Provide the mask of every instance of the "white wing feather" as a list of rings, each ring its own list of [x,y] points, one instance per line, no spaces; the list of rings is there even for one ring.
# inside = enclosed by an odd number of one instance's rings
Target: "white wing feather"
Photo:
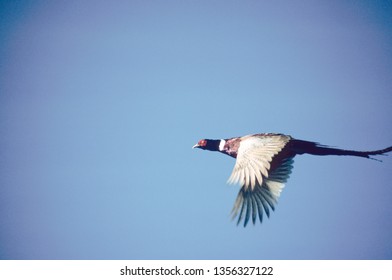
[[[270,214],[270,209],[274,210],[281,192],[284,187],[285,183],[289,177],[293,166],[293,158],[287,158],[282,161],[282,164],[270,172],[270,176],[264,179],[263,184],[256,184],[254,189],[242,187],[239,192],[232,211],[232,217],[234,218],[238,216],[237,225],[244,219],[244,226],[246,226],[250,220],[255,224],[258,216],[261,223],[265,212],[268,218]],[[252,208],[248,206],[252,204]]]
[[[268,176],[271,165],[272,158],[282,150],[291,138],[285,135],[273,134],[275,135],[260,135],[258,136],[254,135],[251,137],[245,136],[241,142],[238,150],[236,163],[231,175],[228,180],[228,183],[233,184],[238,183],[246,189],[250,187],[253,190],[256,185],[263,186],[263,182]]]

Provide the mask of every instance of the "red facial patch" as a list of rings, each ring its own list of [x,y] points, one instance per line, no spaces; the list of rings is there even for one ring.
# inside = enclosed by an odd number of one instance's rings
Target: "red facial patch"
[[[207,141],[204,139],[203,139],[198,142],[198,146],[204,147],[205,145],[206,147]]]

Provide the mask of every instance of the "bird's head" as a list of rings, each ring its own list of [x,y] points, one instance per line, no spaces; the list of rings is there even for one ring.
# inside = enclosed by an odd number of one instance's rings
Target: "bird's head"
[[[204,151],[207,147],[208,140],[204,139],[203,139],[199,141],[198,142],[198,143],[191,148],[197,148],[204,149]]]
[[[206,139],[202,139],[195,145],[191,148],[199,148],[205,150],[215,151],[219,151],[219,146],[221,142],[221,140]]]

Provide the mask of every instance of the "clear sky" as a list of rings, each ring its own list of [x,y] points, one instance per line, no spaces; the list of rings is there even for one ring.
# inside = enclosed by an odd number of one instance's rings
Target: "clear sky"
[[[276,210],[264,223],[244,228],[230,221],[230,211],[240,187],[226,184],[235,160],[222,154],[190,149],[201,138],[228,138],[252,133],[275,132],[289,134],[296,138],[344,148],[363,150],[384,148],[392,145],[392,5],[389,1],[73,1],[0,1],[0,259],[392,259],[392,157],[380,157],[383,162],[351,157],[334,157],[298,156],[295,160],[294,171],[283,192]]]

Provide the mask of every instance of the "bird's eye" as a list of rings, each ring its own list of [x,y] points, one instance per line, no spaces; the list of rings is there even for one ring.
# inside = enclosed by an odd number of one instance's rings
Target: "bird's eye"
[[[203,139],[199,141],[198,144],[198,145],[203,147],[206,146],[207,142],[205,139]]]

